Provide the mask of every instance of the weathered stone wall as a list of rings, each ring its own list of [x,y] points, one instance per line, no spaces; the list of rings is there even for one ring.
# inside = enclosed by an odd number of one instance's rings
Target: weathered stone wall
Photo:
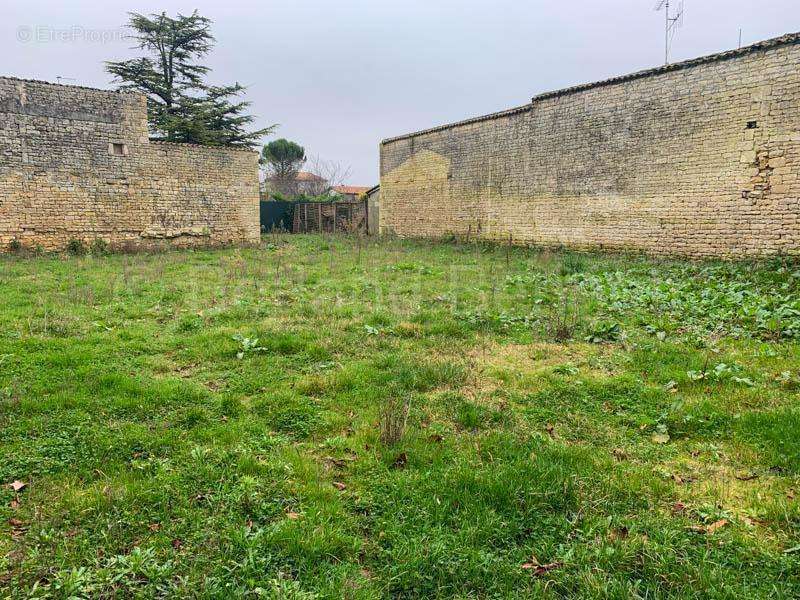
[[[8,248],[14,240],[27,248],[63,249],[72,238],[91,244],[96,238],[118,248],[203,245],[258,242],[259,234],[257,154],[247,150],[154,142],[148,139],[145,97],[139,94],[113,92],[0,77],[0,250]]]
[[[377,235],[379,232],[380,197],[380,189],[376,187],[371,189],[366,195],[368,218],[367,230],[369,235]]]
[[[535,97],[530,104],[504,112],[384,141],[381,146],[381,230],[404,236],[435,236],[472,233],[488,238],[550,246],[628,250],[692,256],[732,256],[800,254],[800,35],[790,35],[735,51]]]

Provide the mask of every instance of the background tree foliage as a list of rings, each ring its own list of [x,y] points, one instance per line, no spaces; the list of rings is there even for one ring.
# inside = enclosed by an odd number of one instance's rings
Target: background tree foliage
[[[238,83],[222,86],[208,85],[204,79],[211,70],[200,62],[213,48],[215,40],[210,31],[211,21],[195,12],[191,15],[172,18],[163,13],[146,16],[131,12],[128,26],[133,32],[131,38],[137,41],[136,48],[145,51],[146,56],[123,61],[106,63],[106,70],[113,75],[120,88],[139,91],[147,95],[149,124],[153,137],[167,141],[195,143],[215,146],[226,145],[254,147],[260,138],[274,131],[275,126],[248,132],[248,127],[255,118],[245,112],[251,103],[237,99],[246,89]]]
[[[264,145],[262,150],[260,162],[267,172],[268,179],[273,190],[283,194],[292,195],[297,193],[296,186],[297,175],[306,161],[305,149],[297,143],[284,139],[279,139]]]
[[[289,141],[285,139],[279,139],[264,145],[262,152],[262,157],[261,161],[270,171],[272,175],[278,178],[284,178],[293,179],[302,167],[306,160],[305,149],[297,143]]]

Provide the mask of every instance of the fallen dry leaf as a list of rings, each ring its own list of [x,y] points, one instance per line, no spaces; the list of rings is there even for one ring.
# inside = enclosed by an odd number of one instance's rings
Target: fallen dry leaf
[[[18,492],[25,488],[27,485],[26,483],[18,480],[16,480],[9,484],[9,485],[12,489],[14,492]]]
[[[725,519],[721,519],[709,525],[706,529],[706,533],[712,533],[717,530],[727,525],[729,521]]]
[[[344,491],[347,487],[345,483],[333,481],[332,485],[335,487],[340,491]]]
[[[523,569],[532,571],[532,575],[537,577],[545,574],[551,571],[559,568],[563,566],[563,563],[559,562],[554,562],[542,565],[532,562],[530,563],[524,563],[522,566]]]
[[[727,519],[721,519],[711,524],[706,526],[700,525],[696,526],[692,526],[688,529],[695,532],[707,534],[711,534],[725,526],[729,523]]]
[[[612,529],[609,533],[609,539],[613,541],[622,540],[626,540],[629,534],[629,531],[627,527],[624,526],[616,529]]]
[[[149,530],[154,532],[160,530],[161,526],[161,524],[157,523],[151,523],[153,524],[149,524],[148,527]]]
[[[174,549],[178,549],[182,547],[183,543],[182,540],[176,538],[172,540],[171,544]]]
[[[9,506],[13,509],[17,509],[20,505],[21,503],[15,498],[11,500]]]
[[[523,563],[521,566],[522,569],[529,570],[533,569],[536,567],[540,566],[540,561],[539,563],[538,559],[534,556],[533,555],[530,562]]]
[[[21,539],[27,531],[28,527],[24,522],[20,520],[15,518],[8,519],[8,523],[11,527],[11,538],[15,540]]]
[[[300,513],[294,512],[295,511],[291,511],[287,512],[287,518],[291,519],[292,520],[297,520],[301,517]]]
[[[348,462],[351,462],[355,459],[351,457],[338,458],[336,457],[326,456],[324,459],[325,462],[329,464],[333,467],[339,469],[343,469],[347,467]]]
[[[681,513],[685,511],[687,507],[687,505],[682,502],[679,501],[674,503],[672,509],[674,513]]]

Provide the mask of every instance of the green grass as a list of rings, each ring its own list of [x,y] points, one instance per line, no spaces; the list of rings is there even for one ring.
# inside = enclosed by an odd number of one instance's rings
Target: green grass
[[[800,596],[800,457],[800,265],[779,261],[746,264],[692,263],[472,245],[291,236],[268,238],[259,249],[173,252],[159,255],[1,258],[0,277],[0,597],[395,598],[767,598]],[[28,484],[17,494],[7,485],[16,479]]]

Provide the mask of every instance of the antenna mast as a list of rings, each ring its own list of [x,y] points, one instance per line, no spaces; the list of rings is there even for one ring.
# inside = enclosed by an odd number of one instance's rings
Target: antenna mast
[[[658,12],[665,10],[665,65],[670,64],[670,45],[677,29],[681,28],[683,24],[685,11],[683,1],[680,2],[676,14],[673,16],[670,11],[671,5],[671,0],[659,0],[654,10]]]

